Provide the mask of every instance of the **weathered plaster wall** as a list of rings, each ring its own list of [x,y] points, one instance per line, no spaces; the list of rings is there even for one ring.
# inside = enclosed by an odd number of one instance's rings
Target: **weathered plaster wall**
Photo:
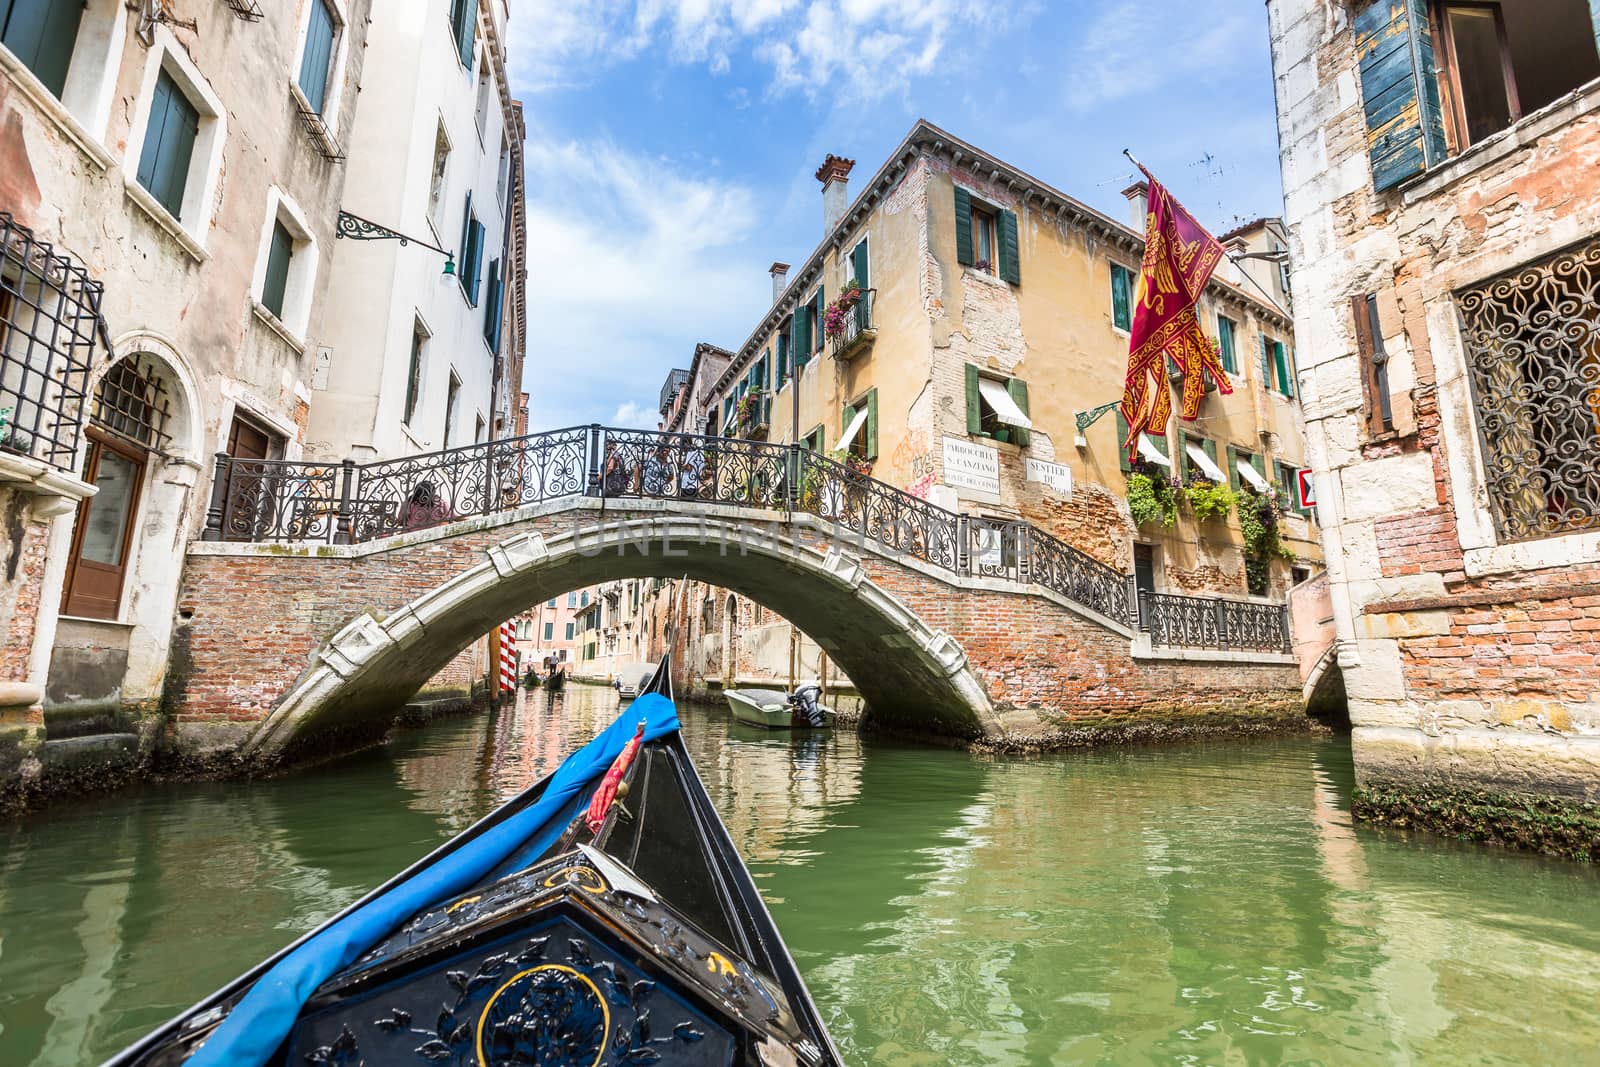
[[[1349,4],[1332,0],[1269,0],[1286,202],[1295,265],[1296,329],[1311,461],[1318,473],[1333,613],[1350,701],[1358,776],[1363,784],[1406,788],[1489,787],[1600,799],[1600,534],[1585,531],[1537,541],[1503,543],[1495,533],[1454,293],[1599,234],[1600,92],[1592,85],[1394,191],[1373,191]],[[1369,434],[1349,298],[1376,292],[1395,415],[1393,433]]]

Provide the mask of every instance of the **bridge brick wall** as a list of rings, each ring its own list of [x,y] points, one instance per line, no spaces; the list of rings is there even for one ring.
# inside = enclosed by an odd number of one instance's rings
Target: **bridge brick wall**
[[[180,603],[179,648],[169,683],[171,717],[177,733],[193,744],[222,749],[237,744],[314,665],[330,636],[366,611],[380,620],[484,562],[488,548],[532,531],[551,539],[581,526],[663,517],[661,508],[566,509],[519,519],[479,520],[362,549],[201,546],[189,556]],[[980,731],[931,714],[924,725],[931,732],[1001,735],[1025,741],[1064,728],[1196,720],[1218,715],[1274,719],[1299,715],[1299,676],[1291,657],[1262,654],[1137,656],[1130,636],[1011,582],[956,580],[868,549],[856,553],[864,577],[933,630],[948,633],[966,654],[968,668],[992,703],[993,718]],[[896,665],[884,659],[894,642],[875,647],[849,636],[861,630],[861,595],[814,577],[827,546],[815,520],[804,518],[781,529],[802,543],[785,551],[808,554],[810,574],[778,557],[677,545],[688,557],[607,552],[522,587],[486,591],[470,625],[487,628],[536,601],[604,577],[693,576],[740,592],[789,618],[825,646],[868,698],[870,720],[881,708],[868,692],[874,679]],[[459,650],[441,647],[434,670]],[[917,725],[901,710],[895,726]]]

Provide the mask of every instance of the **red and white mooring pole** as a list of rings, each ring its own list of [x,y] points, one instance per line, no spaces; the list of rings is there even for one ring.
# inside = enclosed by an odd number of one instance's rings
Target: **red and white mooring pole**
[[[513,691],[517,688],[516,673],[515,630],[513,622],[505,621],[499,626],[499,658],[500,688],[502,692]]]

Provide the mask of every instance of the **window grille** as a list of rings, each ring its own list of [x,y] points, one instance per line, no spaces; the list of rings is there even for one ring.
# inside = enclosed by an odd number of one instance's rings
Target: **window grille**
[[[264,15],[263,9],[259,6],[259,0],[224,0],[225,5],[239,18],[249,22],[256,22],[261,20]]]
[[[96,390],[92,421],[98,427],[141,447],[158,452],[164,452],[171,440],[166,428],[170,412],[170,402],[160,375],[147,364],[141,364],[136,356],[119,360],[110,368]]]
[[[100,310],[103,288],[78,264],[35,236],[8,213],[0,211],[0,449],[29,456],[66,471],[75,468],[90,367],[98,341],[111,348]]]
[[[1460,291],[1457,296],[1492,508],[1499,536],[1511,542],[1600,528],[1600,238],[1587,243]]]

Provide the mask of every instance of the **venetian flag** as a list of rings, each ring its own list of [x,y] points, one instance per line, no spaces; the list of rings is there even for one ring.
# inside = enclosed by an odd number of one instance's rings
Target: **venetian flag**
[[[1180,416],[1191,421],[1197,418],[1205,390],[1205,376],[1208,372],[1224,395],[1232,392],[1215,345],[1201,328],[1195,306],[1212,273],[1225,254],[1219,242],[1194,219],[1140,163],[1150,187],[1146,227],[1146,241],[1130,335],[1129,359],[1121,410],[1131,432],[1124,446],[1136,457],[1139,434],[1162,436],[1172,407],[1165,373],[1168,356],[1182,369],[1184,382]]]

